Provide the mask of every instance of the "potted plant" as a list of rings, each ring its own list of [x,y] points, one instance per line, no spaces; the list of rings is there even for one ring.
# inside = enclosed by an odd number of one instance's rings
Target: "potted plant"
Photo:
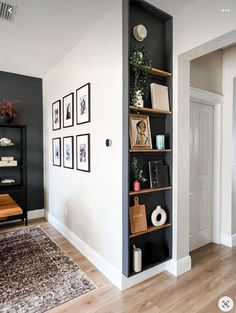
[[[145,97],[148,95],[150,82],[149,78],[149,74],[147,72],[147,67],[151,67],[152,63],[149,52],[147,50],[144,46],[133,46],[133,44],[130,48],[130,62],[131,68],[134,74],[134,77],[133,86],[131,86],[131,103],[135,106],[139,107],[143,107],[143,97]]]
[[[133,159],[132,166],[132,172],[133,170],[135,181],[134,179],[133,186],[133,191],[139,191],[141,183],[145,183],[147,180],[148,179],[143,176],[143,170],[138,167],[138,160],[135,156]]]
[[[11,122],[16,115],[16,111],[14,107],[13,101],[9,100],[2,100],[0,103],[0,124],[7,124],[11,123]]]

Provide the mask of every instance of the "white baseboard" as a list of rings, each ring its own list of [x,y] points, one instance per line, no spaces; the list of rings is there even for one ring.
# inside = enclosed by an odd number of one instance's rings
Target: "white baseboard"
[[[152,277],[166,270],[173,274],[173,275],[178,276],[191,269],[191,257],[189,256],[177,261],[173,260],[170,260],[152,268],[138,274],[132,277],[128,278],[126,277],[108,262],[100,255],[82,240],[63,224],[59,221],[52,215],[45,210],[45,216],[49,223],[50,223],[69,241],[98,269],[115,285],[118,289],[123,290],[127,289]]]
[[[87,259],[107,277],[115,286],[121,290],[122,290],[122,274],[114,267],[108,262],[76,235],[64,225],[53,216],[49,213],[46,210],[46,218],[59,232],[79,250]]]
[[[179,260],[173,260],[175,259],[170,260],[170,261],[167,265],[167,266],[166,270],[168,271],[175,276],[179,276],[184,273],[190,270],[191,270],[191,257],[189,256],[187,256]]]
[[[227,234],[221,234],[221,244],[225,245],[226,246],[231,247],[231,248],[236,246],[236,233],[235,233],[231,235]]]
[[[40,209],[38,210],[28,211],[28,220],[37,219],[37,218],[41,218],[45,217],[45,211],[44,209]]]
[[[124,290],[134,286],[135,285],[144,281],[160,273],[165,271],[168,265],[168,263],[172,260],[165,262],[152,268],[135,275],[129,278],[123,275],[122,284],[122,290]]]
[[[235,232],[232,236],[232,247],[235,247],[236,245],[236,234]]]

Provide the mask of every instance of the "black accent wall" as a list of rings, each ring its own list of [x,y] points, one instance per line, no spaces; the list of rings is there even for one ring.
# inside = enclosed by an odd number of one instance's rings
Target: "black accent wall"
[[[13,120],[12,124],[19,124],[27,126],[27,176],[28,210],[42,209],[44,206],[44,188],[43,165],[43,115],[42,92],[42,79],[4,72],[0,71],[0,99],[4,99],[17,100],[16,108],[19,115]]]

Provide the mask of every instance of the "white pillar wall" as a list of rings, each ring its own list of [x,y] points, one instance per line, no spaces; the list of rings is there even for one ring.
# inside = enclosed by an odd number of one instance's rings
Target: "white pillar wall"
[[[193,3],[174,16],[174,66],[173,70],[174,74],[173,81],[174,103],[174,121],[173,126],[174,140],[173,169],[174,173],[173,232],[173,257],[178,265],[182,260],[186,260],[189,253],[189,168],[190,157],[189,155],[190,111],[190,100],[189,96],[190,80],[189,74],[190,70],[189,62],[193,59],[236,42],[236,21],[235,19],[236,5],[235,1],[231,0],[226,1],[218,0],[213,3],[209,0],[200,0]],[[232,145],[232,123],[229,119],[230,113],[232,117],[232,108],[226,107],[224,102],[222,113],[223,123],[226,127],[222,132],[222,143],[225,139],[228,144],[226,151],[221,151],[225,153],[224,164],[224,171],[222,171],[222,186],[224,181],[228,187],[232,181],[231,179],[232,161],[229,145]],[[224,189],[221,195],[221,205],[223,212],[221,219],[221,226],[222,230],[227,231],[228,235],[232,234],[232,219],[231,192]],[[222,14],[221,8],[226,6],[230,7],[232,12],[227,15]],[[199,16],[201,16],[201,20],[199,23]],[[186,270],[189,266],[186,263]]]

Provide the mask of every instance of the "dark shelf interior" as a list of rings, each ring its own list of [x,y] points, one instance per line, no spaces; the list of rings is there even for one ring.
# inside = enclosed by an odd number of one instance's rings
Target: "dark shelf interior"
[[[156,149],[155,135],[165,135],[165,149],[168,151],[131,151],[129,145],[129,163],[128,167],[129,173],[129,179],[128,188],[129,200],[127,206],[126,216],[129,220],[128,208],[134,205],[134,198],[135,194],[130,194],[134,177],[131,166],[134,157],[138,159],[138,166],[144,171],[144,177],[148,178],[146,183],[141,184],[141,189],[146,189],[150,188],[149,173],[148,162],[161,160],[163,164],[168,166],[169,178],[169,186],[172,186],[172,130],[172,69],[172,17],[164,12],[144,1],[131,1],[129,3],[129,45],[141,46],[145,46],[149,52],[152,60],[152,67],[153,67],[169,73],[165,78],[157,73],[149,75],[150,83],[156,83],[168,86],[169,98],[169,111],[161,112],[156,112],[152,109],[150,92],[144,100],[144,109],[137,110],[130,105],[130,97],[127,93],[128,105],[129,114],[139,114],[149,116],[152,139],[152,148]],[[159,205],[167,212],[167,219],[166,224],[171,224],[167,227],[154,231],[145,233],[138,236],[130,236],[129,222],[126,223],[128,229],[124,230],[125,237],[124,248],[123,273],[128,277],[138,274],[134,272],[132,267],[133,259],[133,245],[142,250],[142,272],[152,267],[162,263],[172,258],[172,188],[166,190],[156,191],[138,194],[140,204],[144,204],[146,209],[147,223],[149,227],[152,226],[151,219],[151,215],[153,211]],[[143,42],[138,42],[133,35],[133,27],[142,23],[147,28],[148,34]],[[129,73],[129,87],[133,87],[134,75],[133,71],[128,61]]]
[[[26,159],[26,126],[22,125],[13,125],[0,125],[1,136],[10,139],[16,146],[1,146],[0,151],[0,157],[12,157],[18,162],[18,166],[8,166],[0,167],[0,194],[9,194],[23,210],[23,218],[21,215],[21,219],[25,219],[27,222],[27,193],[26,180],[27,174]],[[8,183],[1,183],[5,179],[14,179],[16,182]],[[9,218],[9,220],[19,219],[19,216]],[[2,221],[3,223],[5,219]]]

